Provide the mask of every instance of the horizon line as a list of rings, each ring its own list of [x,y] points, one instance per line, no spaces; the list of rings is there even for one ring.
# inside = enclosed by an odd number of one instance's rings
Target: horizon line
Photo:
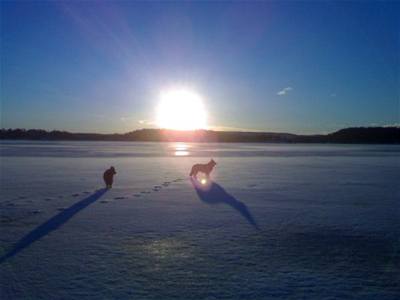
[[[295,133],[279,131],[266,131],[246,129],[228,130],[204,129],[181,130],[177,129],[159,128],[142,128],[134,129],[130,131],[122,132],[112,132],[108,133],[104,132],[79,132],[66,130],[54,129],[32,128],[6,128],[2,127],[0,130],[21,130],[25,131],[34,130],[40,130],[48,132],[64,132],[72,134],[85,134],[108,135],[123,135],[134,132],[138,131],[147,130],[152,130],[167,131],[185,133],[192,133],[202,131],[221,132],[244,133],[264,133],[283,134],[287,134],[301,136],[301,135],[305,136],[326,135],[334,133],[344,129],[357,128],[400,128],[400,125],[395,124],[391,125],[375,126],[377,125],[369,126],[355,126],[343,127],[329,132],[317,133]]]

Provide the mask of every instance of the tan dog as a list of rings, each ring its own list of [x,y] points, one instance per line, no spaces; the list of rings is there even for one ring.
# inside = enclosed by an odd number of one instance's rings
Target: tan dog
[[[107,188],[112,188],[113,180],[113,178],[116,173],[115,168],[113,167],[111,167],[105,171],[103,175],[103,178]]]
[[[206,164],[197,164],[193,165],[189,176],[192,176],[197,177],[197,173],[199,172],[204,173],[208,178],[214,167],[217,163],[212,159]]]

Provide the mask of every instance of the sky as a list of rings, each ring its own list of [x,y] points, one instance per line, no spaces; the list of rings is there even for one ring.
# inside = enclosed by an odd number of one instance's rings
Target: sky
[[[101,133],[126,132],[141,128],[155,128],[155,112],[161,91],[177,87],[184,87],[196,92],[202,98],[207,111],[209,128],[221,130],[246,130],[303,133],[325,133],[352,126],[386,126],[400,123],[400,4],[394,1],[358,2],[309,1],[305,2],[275,1],[242,2],[216,1],[193,2],[81,1],[25,1],[13,2],[1,1],[1,128],[36,128]]]

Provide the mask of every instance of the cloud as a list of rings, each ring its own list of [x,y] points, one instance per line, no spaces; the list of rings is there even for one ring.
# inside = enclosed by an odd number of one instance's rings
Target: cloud
[[[136,123],[136,122],[142,125],[153,125],[154,123],[153,121],[147,120],[137,120],[137,118],[132,116],[121,116],[120,119],[121,122],[126,123]]]
[[[252,128],[233,127],[227,126],[209,125],[208,128],[209,130],[220,131],[234,131],[251,132],[262,132],[264,131]]]
[[[138,123],[142,125],[154,125],[155,123],[154,121],[148,120],[139,120]]]
[[[122,116],[118,119],[123,123],[124,123],[124,126],[131,126],[143,128],[147,128],[154,127],[156,123],[155,122],[155,121],[143,119],[139,120],[135,117],[131,116]],[[135,124],[140,124],[139,126],[135,126]]]
[[[292,87],[286,87],[281,90],[282,91],[277,92],[278,97],[279,96],[283,96],[286,95],[289,91],[293,90]]]
[[[370,127],[393,127],[400,128],[400,123],[385,123],[387,124],[382,123],[378,123],[374,122],[376,123],[370,123],[367,125],[365,126]],[[351,126],[346,126],[349,127]]]
[[[400,123],[394,123],[392,124],[386,124],[382,126],[384,127],[395,127],[400,128]]]

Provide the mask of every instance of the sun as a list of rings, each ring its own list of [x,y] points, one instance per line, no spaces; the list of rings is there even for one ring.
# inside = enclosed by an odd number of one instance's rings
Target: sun
[[[170,89],[172,90],[163,91],[160,95],[160,101],[157,107],[156,118],[157,126],[161,128],[179,130],[186,130],[207,129],[207,114],[201,97],[193,91],[185,89]]]

